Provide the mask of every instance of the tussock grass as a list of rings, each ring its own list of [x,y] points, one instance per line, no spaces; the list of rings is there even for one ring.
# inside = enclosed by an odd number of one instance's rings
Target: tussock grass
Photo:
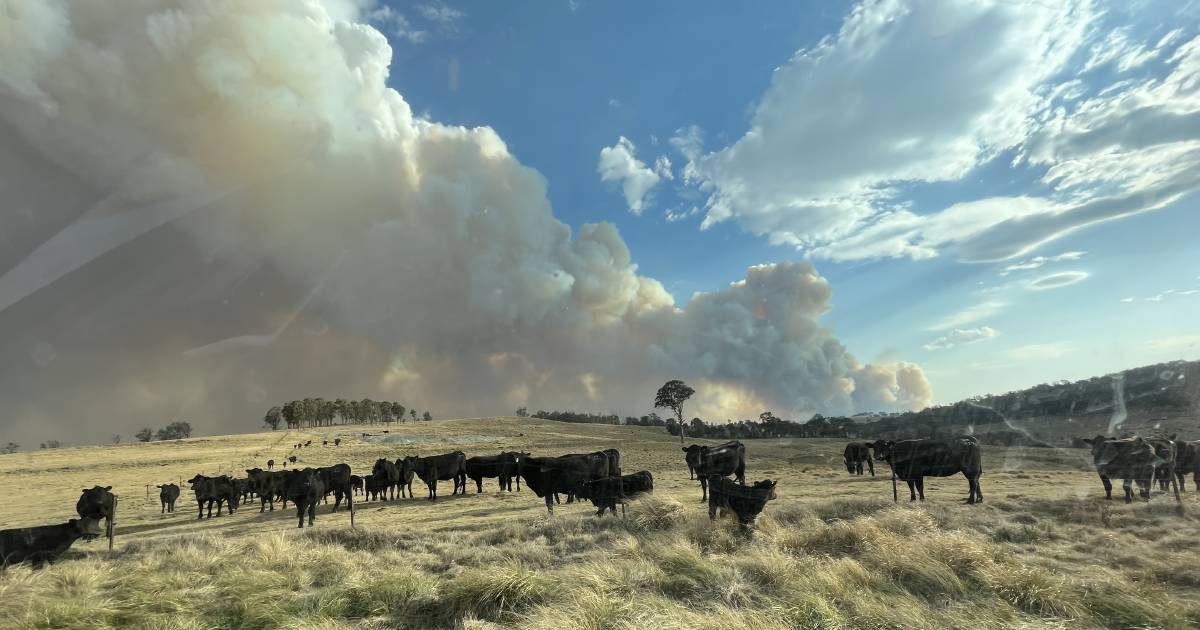
[[[628,517],[594,517],[589,505],[558,505],[552,518],[527,488],[520,494],[485,493],[440,499],[358,504],[357,529],[348,528],[348,515],[319,510],[316,529],[295,530],[294,511],[198,521],[182,507],[179,515],[159,515],[153,500],[140,507],[135,487],[124,489],[124,534],[111,556],[98,544],[76,546],[68,559],[38,572],[21,565],[0,573],[0,627],[18,628],[268,629],[336,630],[390,628],[668,629],[717,628],[1200,628],[1200,495],[1186,494],[1183,516],[1165,496],[1132,505],[1104,501],[1094,473],[1079,473],[1073,454],[1037,453],[1036,469],[984,477],[987,504],[960,506],[962,480],[928,482],[925,504],[893,503],[888,479],[850,478],[839,471],[842,443],[822,440],[751,441],[751,481],[769,473],[784,488],[749,532],[730,518],[710,521],[695,484],[687,480],[676,440],[641,429],[505,420],[398,427],[391,430],[508,436],[488,448],[556,453],[620,447],[630,469],[648,468],[655,475],[656,492],[628,504]],[[210,451],[245,452],[284,436],[265,434],[228,444],[217,438],[173,449],[131,447],[118,473],[137,477],[178,457],[214,469]],[[68,515],[79,487],[93,484],[70,476],[60,454],[37,454],[14,462],[0,457],[0,481],[54,489],[62,475]],[[390,447],[349,442],[340,451],[302,450],[307,465],[349,453],[352,462],[369,462]],[[417,448],[422,454],[446,449],[431,443]]]

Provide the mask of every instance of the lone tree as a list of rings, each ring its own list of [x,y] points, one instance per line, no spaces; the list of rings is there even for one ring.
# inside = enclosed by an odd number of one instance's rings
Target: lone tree
[[[139,431],[135,435],[136,439],[141,442],[148,442],[152,440],[154,435],[153,431],[148,426]]]
[[[19,444],[13,442],[9,442],[4,446],[0,448],[0,454],[11,454],[16,453],[19,448]]]
[[[283,417],[282,408],[278,406],[274,406],[267,411],[264,417],[264,424],[270,427],[273,431],[278,429],[283,422]]]
[[[432,417],[429,411],[425,411],[423,414],[423,420],[426,421],[431,421]]]
[[[674,411],[679,428],[680,442],[684,442],[685,432],[683,417],[683,404],[695,393],[694,389],[688,386],[681,380],[672,380],[665,383],[657,392],[654,403],[655,408],[666,408]]]

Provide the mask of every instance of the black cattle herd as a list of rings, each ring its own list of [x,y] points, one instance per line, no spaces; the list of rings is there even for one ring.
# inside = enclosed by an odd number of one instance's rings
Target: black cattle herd
[[[483,479],[495,479],[501,491],[520,492],[521,482],[544,502],[550,515],[556,503],[589,500],[600,515],[654,489],[653,476],[647,471],[622,475],[620,451],[611,449],[589,453],[542,457],[525,452],[502,452],[497,455],[469,457],[460,451],[431,456],[376,460],[368,476],[354,475],[346,462],[323,467],[274,471],[274,460],[267,460],[268,469],[247,468],[245,478],[197,475],[188,480],[197,502],[197,519],[222,515],[223,510],[233,515],[243,503],[259,498],[260,512],[295,505],[298,527],[315,525],[316,506],[334,496],[333,513],[344,503],[352,512],[355,494],[376,502],[414,497],[412,483],[415,476],[426,485],[428,501],[438,499],[438,481],[453,481],[452,494],[467,494],[468,479],[474,482],[476,493],[483,493]],[[851,475],[875,474],[873,462],[887,462],[893,479],[907,482],[911,501],[924,500],[924,477],[945,477],[962,473],[968,482],[967,504],[983,501],[980,480],[982,470],[980,445],[974,436],[945,439],[884,440],[848,443],[844,451],[845,468]],[[1186,475],[1191,474],[1200,493],[1200,442],[1177,441],[1174,436],[1159,438],[1097,436],[1087,441],[1108,500],[1112,498],[1112,479],[1123,479],[1125,503],[1132,502],[1135,483],[1141,497],[1148,500],[1155,481],[1164,492],[1174,484],[1177,500]],[[730,511],[742,526],[750,526],[769,501],[775,498],[775,479],[745,484],[746,446],[737,440],[714,446],[692,445],[682,449],[690,478],[698,480],[712,519]],[[98,523],[103,519],[110,533],[116,501],[110,486],[97,486],[83,490],[75,508],[80,517],[61,524],[0,531],[0,568],[27,561],[37,567],[56,558],[80,538],[89,539],[103,535]],[[162,513],[174,512],[181,488],[175,484],[158,485]]]

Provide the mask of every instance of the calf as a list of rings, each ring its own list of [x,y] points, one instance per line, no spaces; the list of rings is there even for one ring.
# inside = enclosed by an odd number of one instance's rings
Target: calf
[[[578,497],[589,500],[598,510],[596,515],[601,517],[606,509],[615,514],[615,505],[621,503],[623,510],[626,502],[642,494],[653,492],[653,477],[647,470],[627,475],[617,476],[583,482],[578,489]]]
[[[851,442],[845,447],[844,454],[844,461],[848,472],[851,474],[863,475],[864,461],[866,464],[872,477],[875,477],[871,454],[871,444],[860,442]]]
[[[725,510],[732,511],[736,516],[740,525],[746,527],[753,523],[768,501],[776,498],[775,488],[778,481],[766,480],[757,482],[750,486],[736,483],[721,475],[710,475],[708,482],[710,490],[708,501],[710,518],[715,519]]]
[[[398,485],[400,489],[401,497],[404,498],[407,489],[407,498],[414,498],[412,491],[412,484],[415,474],[414,463],[417,458],[410,456],[404,458],[400,458],[396,460],[395,464],[399,472],[399,478]]]
[[[111,529],[115,499],[111,492],[111,486],[95,486],[90,489],[83,489],[76,506],[77,512],[81,519],[104,519],[106,523],[106,533]],[[85,540],[95,537],[85,533]]]
[[[699,464],[702,446],[697,444],[693,444],[686,447],[681,448],[684,454],[685,459],[689,472],[689,479],[695,479],[695,470]]]
[[[363,493],[364,489],[364,478],[358,475],[351,475],[351,483],[353,492],[356,496]]]
[[[96,518],[71,519],[63,524],[0,530],[0,568],[28,561],[36,568],[57,559],[79,538],[94,538],[102,534]]]
[[[274,511],[274,502],[283,498],[284,472],[266,471],[256,468],[246,470],[248,481],[254,492],[259,497],[261,514],[269,504],[270,511]]]
[[[238,505],[238,494],[232,479],[224,475],[217,477],[209,477],[198,474],[188,480],[195,494],[198,505],[198,519],[205,518],[204,509],[207,504],[207,517],[211,519],[214,502],[217,507],[217,517],[221,516],[223,506],[227,506],[229,514],[234,514]]]
[[[161,513],[175,512],[175,503],[180,494],[180,489],[178,485],[174,484],[156,485],[160,490]]]
[[[1161,491],[1165,493],[1169,491],[1171,482],[1175,480],[1175,474],[1177,454],[1175,435],[1163,438],[1147,438],[1146,441],[1154,448],[1156,457],[1153,481],[1158,481]]]
[[[894,478],[904,480],[910,489],[910,501],[925,500],[923,489],[923,478],[927,476],[940,477],[950,476],[961,472],[968,479],[969,491],[966,503],[973,504],[983,500],[979,479],[982,474],[981,451],[977,441],[972,435],[946,440],[932,440],[918,439],[897,441],[879,440],[872,444],[876,460],[887,461],[893,472]]]
[[[1126,503],[1132,503],[1133,495],[1132,484],[1137,483],[1140,497],[1149,501],[1157,454],[1153,445],[1139,437],[1120,439],[1099,435],[1094,438],[1082,440],[1091,446],[1094,463],[1105,490],[1107,499],[1112,500],[1112,478],[1122,478]]]
[[[515,491],[519,493],[520,489],[519,463],[522,458],[532,455],[527,452],[502,452],[501,455],[503,457],[502,474],[499,478],[499,483],[501,490],[512,492],[515,480]]]
[[[386,500],[387,490],[391,485],[386,477],[372,474],[364,479],[365,487],[365,496],[366,500]]]
[[[1200,492],[1200,441],[1179,441],[1177,445],[1177,455],[1175,471],[1178,482],[1178,487],[1182,492],[1185,488],[1184,483],[1186,474],[1192,474],[1196,492]]]
[[[285,507],[288,500],[292,501],[297,508],[298,528],[303,528],[305,512],[308,516],[308,523],[310,527],[314,525],[316,507],[325,493],[326,488],[321,474],[318,469],[306,468],[302,470],[294,469],[286,473],[284,487]]]
[[[386,459],[381,458],[376,461],[372,470],[372,477],[376,477],[382,480],[376,484],[382,484],[386,489],[390,491],[390,498],[394,500],[397,487],[400,481],[400,471],[396,464]],[[383,497],[384,501],[388,497]]]
[[[700,482],[702,489],[702,502],[706,501],[708,496],[708,481],[711,476],[715,475],[723,477],[734,475],[740,484],[745,484],[745,447],[741,442],[734,440],[714,447],[704,446],[700,447],[699,461],[695,469],[696,475]]]

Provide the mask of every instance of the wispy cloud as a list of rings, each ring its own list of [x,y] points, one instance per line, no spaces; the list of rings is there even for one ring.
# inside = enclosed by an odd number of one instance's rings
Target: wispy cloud
[[[956,346],[965,345],[996,337],[1000,333],[987,325],[976,328],[964,329],[954,329],[949,333],[932,341],[923,347],[927,350],[932,351],[952,348]]]
[[[641,214],[650,191],[660,182],[661,176],[636,157],[636,149],[633,142],[621,135],[616,144],[611,147],[601,148],[597,169],[602,181],[620,183],[629,209],[635,214]]]
[[[1075,261],[1085,256],[1087,252],[1079,251],[1070,251],[1059,255],[1047,257],[1039,256],[1007,266],[999,275],[1006,276],[1014,272],[1037,269],[1047,264],[1066,261]]]
[[[429,33],[413,26],[410,20],[403,14],[386,5],[382,5],[372,10],[364,16],[369,22],[381,30],[397,39],[404,40],[414,44],[423,43],[429,39]]]
[[[1162,351],[1176,351],[1188,349],[1200,349],[1200,335],[1185,335],[1159,339],[1149,341],[1145,344],[1148,349]]]
[[[945,317],[927,328],[927,330],[938,331],[948,330],[960,327],[994,315],[1002,310],[1007,306],[1007,302],[997,301],[986,301],[981,303],[971,306]]]
[[[1068,271],[1047,275],[1029,282],[1026,286],[1029,290],[1041,291],[1061,288],[1073,285],[1087,279],[1091,275],[1087,272],[1079,271]]]

